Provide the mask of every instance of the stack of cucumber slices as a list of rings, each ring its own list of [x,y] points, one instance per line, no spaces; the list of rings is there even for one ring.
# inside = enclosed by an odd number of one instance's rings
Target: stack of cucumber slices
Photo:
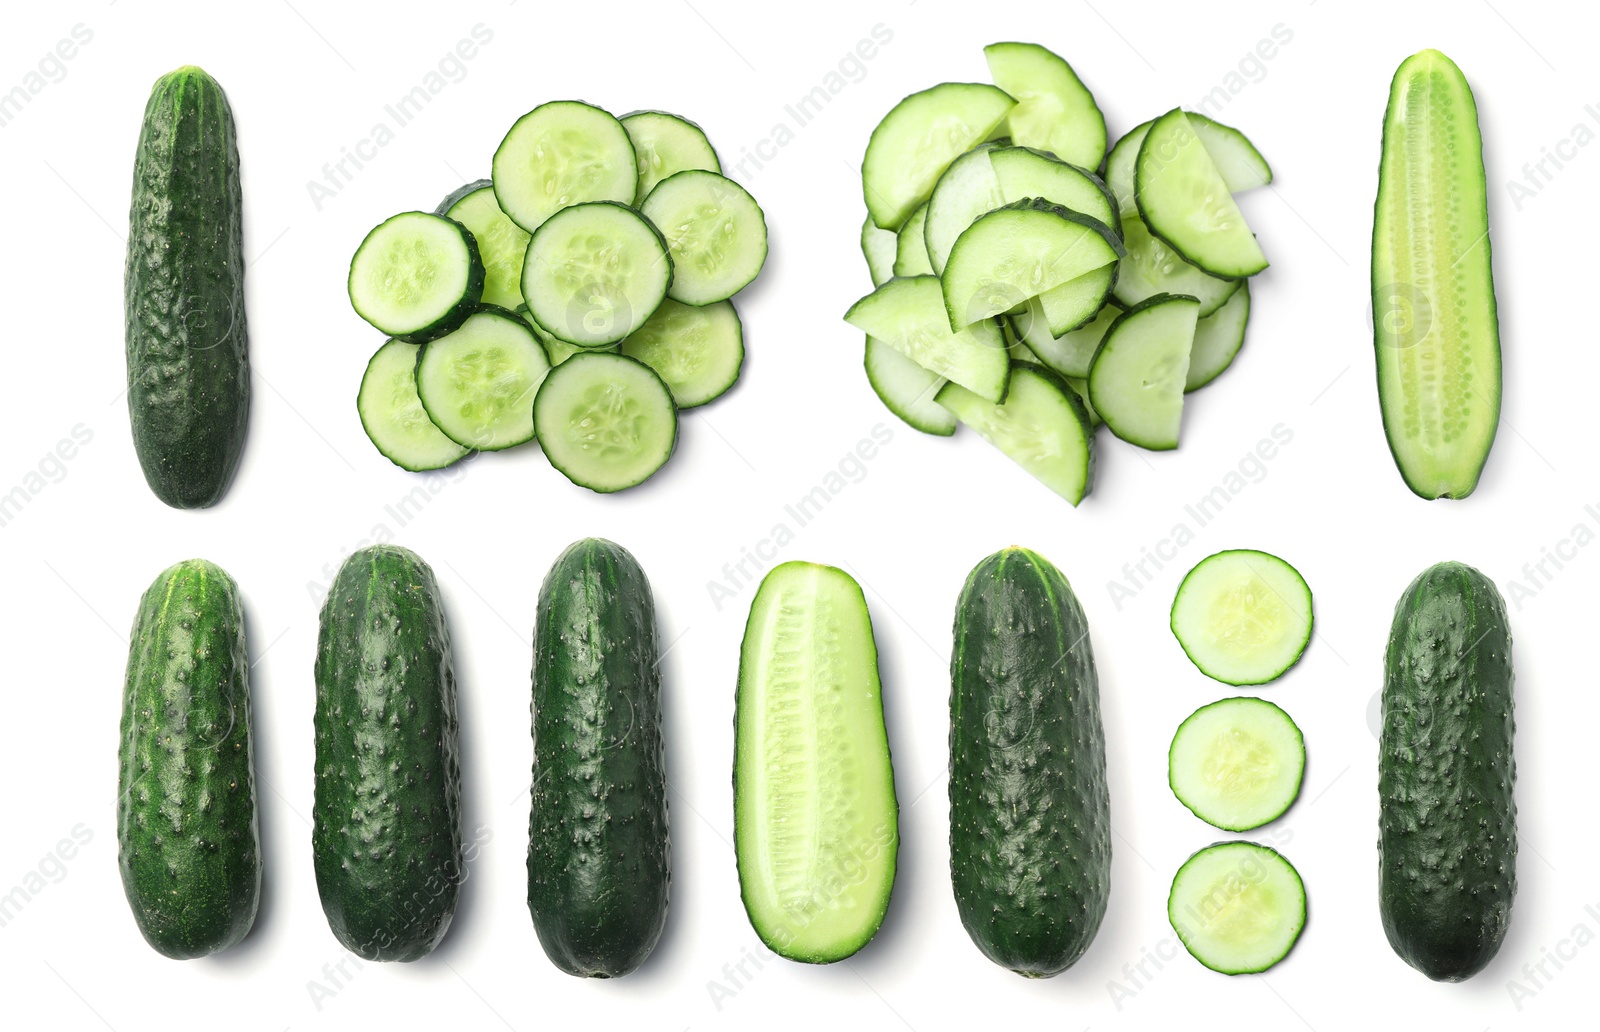
[[[867,214],[860,241],[876,289],[849,309],[844,319],[867,335],[865,365],[869,382],[890,410],[918,431],[948,437],[963,422],[1075,506],[1093,488],[1095,429],[1104,423],[1115,436],[1149,450],[1177,447],[1185,394],[1209,383],[1229,366],[1242,346],[1250,307],[1247,279],[1268,265],[1232,194],[1271,182],[1271,168],[1243,133],[1177,108],[1126,133],[1107,153],[1107,125],[1092,95],[1065,60],[1038,44],[1006,42],[984,48],[994,84],[946,82],[905,98],[877,125],[861,166]]]
[[[741,186],[720,174],[719,157],[699,126],[675,115],[648,110],[621,117],[578,101],[556,101],[535,108],[514,124],[493,156],[492,178],[468,184],[448,195],[435,211],[397,214],[369,232],[352,259],[347,290],[358,315],[391,337],[369,361],[357,402],[363,426],[381,454],[408,471],[432,470],[450,465],[473,451],[499,451],[537,439],[551,463],[574,483],[598,492],[615,492],[644,482],[668,460],[676,443],[679,410],[705,404],[728,390],[738,378],[744,355],[742,325],[730,299],[756,278],[766,260],[767,234],[763,211]]]
[[[1270,553],[1243,549],[1220,552],[1203,560],[1183,579],[1171,610],[1171,628],[1188,656],[1205,675],[1235,686],[1263,684],[1278,678],[1298,661],[1310,638],[1312,622],[1311,592],[1295,567]],[[1285,710],[1260,698],[1233,696],[1200,707],[1180,724],[1169,751],[1169,782],[1177,799],[1199,819],[1226,832],[1246,832],[1265,826],[1286,814],[1300,792],[1306,760],[1304,737]],[[1205,966],[1228,975],[1266,971],[1289,953],[1305,924],[1305,887],[1293,865],[1273,848],[1249,841],[1229,840],[1200,849],[1183,864],[1174,879],[1168,904],[1169,920],[1190,953]]]

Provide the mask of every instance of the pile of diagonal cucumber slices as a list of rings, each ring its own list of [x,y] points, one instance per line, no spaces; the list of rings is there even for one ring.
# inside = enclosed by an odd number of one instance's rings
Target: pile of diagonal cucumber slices
[[[1167,450],[1178,445],[1184,395],[1209,383],[1229,366],[1242,346],[1250,308],[1247,280],[1268,265],[1232,194],[1271,182],[1272,171],[1256,147],[1237,130],[1178,107],[1127,132],[1109,149],[1105,120],[1091,93],[1064,59],[1037,44],[1006,42],[984,48],[993,84],[948,82],[908,96],[887,114],[870,137],[861,171],[867,210],[860,241],[876,289],[850,307],[845,320],[866,334],[865,368],[873,389],[893,413],[921,432],[949,436],[964,423],[1074,506],[1093,488],[1096,427],[1104,424],[1117,437],[1146,449]]]

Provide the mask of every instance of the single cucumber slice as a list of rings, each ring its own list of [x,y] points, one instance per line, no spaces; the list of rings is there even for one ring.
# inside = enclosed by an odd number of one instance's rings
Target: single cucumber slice
[[[935,401],[935,396],[947,380],[924,368],[881,340],[867,335],[864,362],[868,380],[874,391],[892,413],[918,431],[939,436],[951,436],[958,425],[957,417]]]
[[[1259,827],[1283,816],[1299,794],[1305,765],[1305,747],[1302,732],[1288,714],[1272,703],[1248,696],[1220,700],[1195,710],[1178,728],[1169,751],[1169,784],[1178,800],[1199,818],[1220,829],[1239,833]]]
[[[1198,320],[1185,385],[1185,392],[1191,392],[1209,383],[1229,367],[1243,346],[1250,309],[1250,296],[1247,282],[1241,280],[1239,288],[1219,310]]]
[[[628,132],[615,117],[600,108],[577,101],[556,101],[540,105],[520,118],[510,129],[494,154],[491,177],[501,210],[526,232],[533,233],[546,219],[565,207],[591,201],[614,201],[632,205],[636,199],[639,179],[637,160]]]
[[[1236,292],[1243,280],[1215,278],[1187,262],[1163,242],[1151,234],[1137,215],[1123,219],[1122,232],[1126,253],[1118,268],[1118,277],[1114,289],[1115,301],[1125,307],[1132,307],[1157,294],[1186,294],[1200,301],[1200,317],[1206,317],[1220,309]]]
[[[1092,362],[1088,382],[1093,405],[1116,436],[1138,446],[1154,450],[1170,450],[1178,446],[1189,353],[1193,342],[1199,304],[1192,296],[1163,294],[1152,297],[1119,316],[1109,329]]]
[[[1270,969],[1289,953],[1305,925],[1307,911],[1304,884],[1295,868],[1275,850],[1251,842],[1233,841],[1214,844],[1193,854],[1176,873],[1168,902],[1169,921],[1188,951],[1200,964],[1226,975],[1257,973]]]
[[[1093,431],[1088,413],[1070,386],[1045,367],[1018,362],[1011,363],[1011,385],[1004,404],[991,403],[954,383],[945,383],[936,396],[936,401],[1041,482],[1075,506],[1092,490],[1095,465]]]
[[[358,411],[364,429],[380,453],[402,468],[411,471],[425,471],[446,467],[468,454],[470,449],[450,439],[432,421],[420,401],[415,375],[419,346],[391,339],[373,355],[364,373],[357,399]]]
[[[744,187],[716,173],[702,170],[686,170],[661,181],[644,200],[639,210],[657,227],[667,243],[672,259],[673,274],[668,296],[684,304],[705,305],[729,299],[756,278],[764,263],[768,252],[767,231],[762,210]]]
[[[988,155],[999,145],[985,142],[955,159],[938,179],[926,207],[924,234],[927,253],[933,272],[942,274],[951,248],[962,232],[983,214],[1003,206],[1008,200],[1002,192]]]
[[[1147,228],[1187,261],[1212,275],[1229,278],[1247,277],[1266,269],[1268,262],[1233,199],[1230,190],[1181,109],[1174,109],[1153,122],[1141,145],[1135,168],[1135,193],[1139,212]]]
[[[461,445],[484,451],[504,450],[533,438],[532,402],[550,366],[546,353],[523,319],[508,311],[487,307],[471,315],[457,330],[426,345],[417,363],[416,374],[417,393],[430,418],[444,434]]]
[[[1007,203],[1029,197],[1043,198],[1088,216],[1108,226],[1117,227],[1116,199],[1097,175],[1085,168],[1059,159],[1051,153],[1022,146],[998,148],[988,156]]]
[[[921,205],[899,230],[897,236],[896,256],[893,267],[893,276],[932,275],[935,271],[930,263],[924,235],[924,227],[928,204]]]
[[[1064,377],[1086,380],[1095,354],[1107,331],[1123,311],[1113,305],[1104,305],[1090,322],[1058,336],[1052,336],[1046,319],[1032,309],[1011,319],[1030,349],[1046,364]]]
[[[421,343],[448,332],[461,323],[480,301],[486,273],[473,235],[462,224],[442,216],[421,212],[407,212],[392,217],[369,232],[353,256],[348,277],[348,295],[357,314],[380,331],[413,343]]]
[[[788,959],[824,964],[849,957],[870,941],[882,923],[894,882],[898,847],[898,806],[883,712],[877,653],[867,603],[858,584],[840,569],[803,562],[785,562],[767,574],[753,600],[741,648],[735,718],[734,835],[741,896],[754,929],[769,948]]]
[[[1028,300],[1025,311],[1011,317],[1018,322],[1027,324],[1024,333],[1041,340],[1047,336],[1053,340],[1092,322],[1111,298],[1121,262],[1107,265],[1078,277]]]
[[[953,246],[941,281],[950,327],[956,330],[1007,312],[1033,298],[1078,277],[1118,261],[1123,252],[1121,242],[1111,230],[1091,218],[1043,200],[1023,200],[984,215],[963,231]]]
[[[437,212],[462,224],[472,233],[486,270],[481,301],[513,310],[523,302],[520,288],[521,272],[530,236],[506,216],[500,209],[494,195],[491,181],[486,179],[465,185],[445,198]]]
[[[666,242],[650,221],[632,208],[613,202],[593,202],[566,207],[545,221],[532,235],[523,269],[522,292],[531,316],[547,334],[579,346],[596,347],[619,342],[639,328],[660,305],[676,273]]]
[[[897,231],[916,208],[928,200],[938,179],[953,160],[989,138],[1015,104],[1012,96],[988,84],[944,83],[904,98],[888,113],[871,134],[862,165],[863,190],[869,214],[880,228]]]
[[[932,276],[892,279],[851,307],[844,320],[870,336],[878,338],[928,370],[958,384],[990,402],[1004,401],[1010,366],[1000,330],[994,320],[983,320],[956,332],[951,332],[938,277]]]
[[[894,275],[893,267],[897,256],[898,235],[894,232],[877,228],[869,215],[864,220],[861,236],[861,246],[874,287],[879,286]]]
[[[1191,661],[1207,676],[1234,686],[1257,685],[1273,681],[1298,662],[1311,637],[1313,625],[1312,593],[1296,568],[1270,553],[1242,549],[1219,552],[1202,560],[1183,578],[1173,603],[1170,621],[1172,631]]]
[[[1004,42],[987,45],[984,52],[994,83],[1018,101],[1007,117],[1008,134],[1016,143],[1050,152],[1065,161],[1087,168],[1098,168],[1105,155],[1107,140],[1106,122],[1091,93],[1064,59],[1043,47],[1032,43]]]
[[[550,371],[533,402],[533,422],[541,446],[554,466],[576,484],[600,493],[611,493],[640,484],[654,474],[670,457],[677,439],[678,417],[669,387],[647,364],[619,354],[589,352],[574,356]]]
[[[637,159],[638,179],[636,199],[644,199],[659,182],[680,171],[698,169],[721,173],[721,165],[717,154],[701,127],[686,118],[665,112],[646,110],[623,115],[620,121],[632,144]]]
[[[1136,216],[1138,212],[1135,190],[1135,168],[1139,150],[1152,122],[1148,121],[1128,131],[1116,142],[1107,155],[1105,169],[1105,182],[1118,203],[1120,215],[1125,219],[1129,216]]]
[[[1266,160],[1242,132],[1194,112],[1184,113],[1231,193],[1243,192],[1270,183],[1274,176]],[[1136,214],[1138,210],[1134,190],[1135,166],[1139,149],[1152,122],[1145,122],[1126,133],[1111,150],[1106,160],[1106,184],[1118,201],[1121,213],[1125,216]]]
[[[744,356],[741,321],[731,302],[725,301],[701,307],[689,306],[667,299],[641,328],[620,343],[620,353],[651,366],[668,386],[679,409],[701,406],[725,393],[737,381]]]
[[[1466,497],[1475,489],[1497,433],[1501,401],[1501,361],[1481,140],[1474,97],[1460,69],[1444,54],[1429,49],[1406,59],[1395,73],[1386,114],[1372,247],[1372,301],[1379,401],[1389,446],[1407,487],[1425,499]]]

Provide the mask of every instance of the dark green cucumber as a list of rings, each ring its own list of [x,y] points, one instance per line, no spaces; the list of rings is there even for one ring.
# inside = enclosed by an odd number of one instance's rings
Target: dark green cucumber
[[[1048,977],[1067,969],[1083,955],[1097,933],[1108,902],[1111,855],[1108,788],[1097,679],[1086,618],[1065,577],[1042,556],[1014,546],[987,557],[970,573],[956,609],[952,673],[949,795],[952,881],[961,920],[977,947],[994,962],[1027,977]]]
[[[617,977],[633,971],[649,956],[662,932],[667,917],[670,857],[656,619],[650,583],[631,553],[608,540],[589,538],[570,545],[550,568],[539,595],[532,678],[534,758],[528,859],[528,902],[537,934],[548,957],[563,971],[581,977]]]
[[[253,770],[247,649],[243,616],[234,581],[220,567],[196,558],[163,570],[143,596],[131,631],[121,730],[118,818],[119,862],[125,893],[141,932],[152,947],[169,958],[190,959],[225,949],[245,938],[255,920],[261,889],[260,849]]]
[[[341,566],[322,608],[315,673],[315,787],[312,838],[314,869],[322,905],[334,935],[346,948],[367,960],[412,961],[428,954],[442,940],[453,916],[463,872],[456,694],[449,637],[442,601],[431,569],[419,556],[399,546],[381,545],[357,550]]]
[[[1436,981],[1461,981],[1480,971],[1496,955],[1509,926],[1516,889],[1516,828],[1513,693],[1511,638],[1503,600],[1491,580],[1472,567],[1448,561],[1429,568],[1412,582],[1397,604],[1386,653],[1380,749],[1380,911],[1392,949],[1406,962]]]
[[[233,115],[221,86],[201,69],[187,65],[157,80],[146,108],[135,160],[125,278],[127,395],[135,449],[150,488],[161,501],[176,508],[208,507],[220,501],[232,481],[244,446],[249,411],[250,383],[245,307],[240,174]]]

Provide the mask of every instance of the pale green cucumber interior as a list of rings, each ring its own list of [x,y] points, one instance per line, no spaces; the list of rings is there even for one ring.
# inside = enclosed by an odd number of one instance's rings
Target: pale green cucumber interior
[[[1007,115],[1008,134],[1017,144],[1047,151],[1070,163],[1087,168],[1098,168],[1105,154],[1107,137],[1104,119],[1090,93],[1067,62],[1038,44],[1007,42],[985,46],[985,57],[994,82],[1019,102]]]
[[[679,408],[695,407],[718,397],[737,379],[744,354],[741,322],[731,302],[724,301],[701,307],[692,307],[667,299],[643,326],[620,344],[620,353],[645,363],[657,372],[667,384]]]
[[[1043,198],[1095,219],[1108,226],[1116,227],[1117,213],[1112,199],[1089,171],[1026,147],[1009,147],[992,150],[989,159],[1006,203],[1030,197]]]
[[[416,359],[419,346],[392,339],[381,347],[370,361],[362,380],[358,396],[358,411],[367,434],[381,453],[403,468],[414,471],[442,468],[462,458],[470,450],[445,436],[431,420],[418,397],[415,375]]]
[[[625,489],[647,480],[670,457],[677,435],[677,411],[667,387],[647,365],[619,354],[591,351],[572,356],[549,372],[534,401],[533,418],[540,444],[553,465],[577,484],[602,493]]]
[[[876,225],[896,231],[920,204],[927,201],[940,175],[957,158],[988,138],[1014,105],[1012,97],[992,85],[970,83],[944,83],[904,98],[881,120],[868,143],[862,169],[865,201]]]
[[[1192,344],[1198,306],[1191,297],[1170,297],[1124,314],[1108,331],[1094,359],[1088,380],[1095,409],[1118,437],[1145,448],[1164,450],[1178,446],[1189,353]]]
[[[1267,261],[1210,156],[1183,113],[1175,110],[1154,121],[1140,146],[1135,175],[1135,191],[1140,214],[1148,228],[1191,262],[1216,275],[1234,278],[1255,274],[1267,266]]]
[[[1256,828],[1281,816],[1298,796],[1305,764],[1305,746],[1300,730],[1282,709],[1265,700],[1243,697],[1220,700],[1197,710],[1178,727],[1169,752],[1169,781],[1175,796],[1199,818],[1220,829],[1238,832]]]
[[[955,333],[951,332],[938,277],[927,276],[890,280],[856,303],[846,314],[846,321],[870,336],[882,340],[919,365],[962,386],[991,401],[998,402],[1005,396],[1009,364],[999,329],[992,320],[984,320]]]
[[[864,363],[869,383],[887,408],[909,425],[922,432],[940,436],[950,436],[956,428],[958,422],[953,414],[935,401],[936,394],[947,381],[942,377],[920,366],[891,346],[869,335],[866,339]]]
[[[1243,344],[1250,311],[1250,295],[1247,281],[1241,281],[1237,290],[1217,311],[1198,320],[1185,385],[1186,392],[1193,391],[1209,383],[1230,366]]]
[[[1309,640],[1313,625],[1312,598],[1308,585],[1294,568],[1276,556],[1253,550],[1230,550],[1208,557],[1191,570],[1179,587],[1171,613],[1171,628],[1191,660],[1208,676],[1232,685],[1262,684],[1277,678],[1297,662]]]
[[[1152,235],[1137,216],[1123,219],[1123,240],[1126,253],[1118,266],[1118,277],[1113,289],[1117,299],[1124,307],[1132,307],[1147,298],[1161,293],[1186,294],[1199,300],[1201,318],[1214,313],[1236,292],[1242,280],[1230,280],[1212,276],[1185,261],[1163,242]]]
[[[417,391],[433,422],[454,442],[480,450],[501,450],[533,438],[533,402],[550,364],[534,333],[518,317],[485,310],[468,317],[459,328],[427,345],[416,371]]]
[[[963,231],[952,250],[941,280],[951,327],[958,328],[1010,311],[1035,296],[1118,260],[1118,252],[1100,231],[1051,211],[1028,208],[1013,208],[989,212]]]
[[[1008,395],[1004,404],[995,405],[952,383],[941,388],[936,399],[966,425],[1060,496],[1077,506],[1092,486],[1092,431],[1086,412],[1066,395],[1072,389],[1059,384],[1050,375],[1027,365],[1013,364]]]
[[[1046,330],[1056,338],[1092,321],[1104,306],[1117,276],[1118,265],[1114,263],[1100,267],[1066,282],[1030,300],[1030,312],[1042,316]]]
[[[461,223],[474,235],[485,270],[485,279],[481,301],[513,310],[523,303],[521,292],[521,272],[530,236],[500,210],[491,187],[485,186],[456,202],[447,212],[447,216]]]
[[[547,334],[579,346],[602,346],[620,341],[641,326],[658,307],[675,272],[657,231],[635,210],[613,203],[590,203],[563,209],[540,226],[531,238],[523,270],[522,291],[530,314]]]
[[[757,277],[767,255],[767,233],[763,213],[750,194],[736,183],[714,172],[688,169],[660,182],[642,203],[640,210],[665,237],[674,268],[668,296],[685,304],[704,305],[728,299]]]
[[[637,161],[638,175],[637,199],[644,199],[658,182],[677,172],[695,168],[721,173],[720,160],[702,129],[685,119],[665,112],[644,111],[625,116],[620,120],[633,145]]]
[[[912,276],[933,274],[925,241],[924,230],[928,206],[924,204],[918,208],[897,233],[896,257],[892,273],[897,276]]]
[[[360,315],[375,327],[392,335],[411,334],[435,324],[464,299],[471,270],[471,253],[458,225],[443,217],[421,212],[410,212],[394,216],[370,232],[353,257],[349,277],[349,297]]]
[[[1047,365],[1066,377],[1086,379],[1095,353],[1109,328],[1122,313],[1122,309],[1109,304],[1102,307],[1093,320],[1077,328],[1055,337],[1050,335],[1048,321],[1041,312],[1035,312],[1031,307],[1028,314],[1013,318],[1013,324],[1021,330],[1029,348]]]
[[[1277,852],[1249,842],[1227,842],[1208,847],[1191,856],[1175,875],[1168,903],[1169,920],[1190,954],[1204,966],[1226,974],[1257,973],[1268,969],[1287,956],[1303,928],[1306,916],[1305,887],[1294,867]]]
[[[1001,192],[999,181],[989,160],[994,145],[984,144],[955,159],[940,177],[927,204],[924,233],[930,265],[935,273],[943,272],[950,250],[961,233],[980,216],[1005,204],[1007,200]]]
[[[867,263],[870,276],[875,287],[882,284],[894,275],[893,268],[897,254],[898,238],[896,233],[878,228],[868,215],[864,221],[861,236],[862,251]]]
[[[898,838],[898,810],[884,722],[875,643],[864,596],[849,575],[830,567],[790,562],[776,567],[764,580],[752,605],[740,657],[735,768],[735,837],[742,897],[753,925],[767,946],[789,958],[820,963],[846,958],[870,940],[882,922],[894,880]]]
[[[627,204],[635,202],[638,183],[637,161],[628,133],[612,115],[598,108],[575,101],[561,101],[543,104],[514,123],[494,155],[491,174],[501,210],[526,231],[532,233],[547,219],[567,206],[594,201],[615,201]]]

